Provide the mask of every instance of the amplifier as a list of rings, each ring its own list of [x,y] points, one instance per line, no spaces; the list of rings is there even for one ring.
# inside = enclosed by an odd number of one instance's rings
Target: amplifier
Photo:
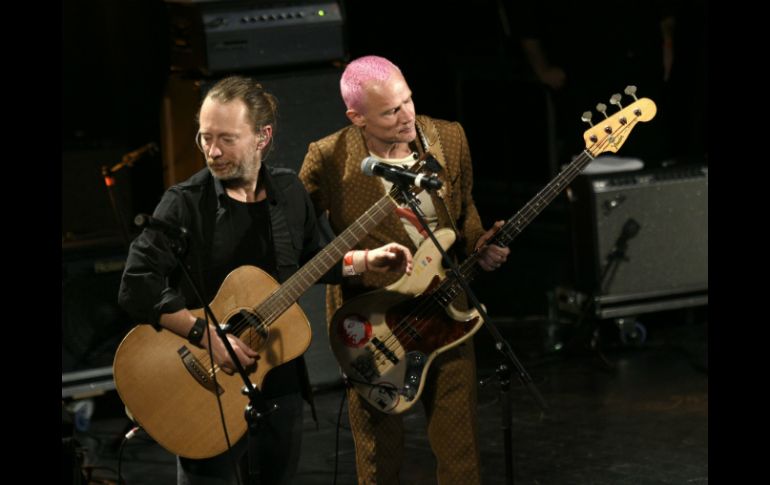
[[[126,258],[125,248],[119,244],[69,248],[63,247],[62,264],[62,398],[99,393],[113,389],[112,366],[115,351],[123,338],[133,326],[131,319],[119,306],[117,300],[122,273]]]
[[[634,300],[664,298],[708,290],[708,167],[687,165],[632,172],[579,176],[572,185],[570,209],[572,217],[576,288],[593,295],[597,303],[606,305]]]
[[[344,57],[343,20],[340,6],[335,2],[258,2],[198,0],[166,0],[169,12],[170,30],[170,53],[172,69],[183,71],[199,71],[206,75],[225,72],[235,72],[258,68],[265,68],[339,60]]]

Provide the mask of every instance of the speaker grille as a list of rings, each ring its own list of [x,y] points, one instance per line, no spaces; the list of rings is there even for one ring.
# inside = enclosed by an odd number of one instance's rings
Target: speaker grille
[[[122,249],[110,247],[100,247],[86,252],[68,251],[63,255],[62,264],[62,374],[111,366],[115,351],[125,335],[133,326],[130,317],[118,306],[117,297],[126,256]]]
[[[576,279],[579,288],[592,293],[607,303],[636,299],[658,297],[708,289],[708,171],[706,167],[673,168],[607,175],[583,176],[576,183],[578,196],[573,204]],[[603,282],[602,277],[614,251],[623,246],[625,238],[625,251],[613,270],[611,266]],[[629,237],[622,237],[624,225],[638,223],[638,232]]]

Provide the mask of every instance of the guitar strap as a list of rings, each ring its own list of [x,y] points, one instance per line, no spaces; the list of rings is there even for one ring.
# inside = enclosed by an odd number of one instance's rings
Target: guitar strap
[[[416,123],[417,129],[423,148],[425,152],[430,152],[437,161],[443,170],[446,171],[446,163],[439,132],[432,120],[428,117],[420,117],[420,123]],[[435,207],[440,207],[443,213],[443,217],[453,229],[458,239],[462,236],[454,221],[444,200],[446,185],[437,191],[430,193]]]
[[[201,215],[201,219],[200,235],[202,243],[201,253],[198,257],[203,261],[192,261],[192,267],[197,267],[198,281],[197,283],[201,290],[203,295],[207,298],[211,296],[204,280],[203,276],[205,268],[211,267],[212,261],[212,246],[214,238],[214,231],[217,207],[216,194],[214,187],[213,177],[209,176],[207,184],[203,191],[203,197],[199,203],[200,207],[192,207],[192,202],[186,198],[187,209],[189,214],[194,214],[194,211],[198,211]]]
[[[272,241],[274,246],[275,256],[279,281],[283,283],[298,267],[298,262],[296,256],[296,251],[293,247],[290,229],[283,211],[280,204],[271,204],[269,208]]]

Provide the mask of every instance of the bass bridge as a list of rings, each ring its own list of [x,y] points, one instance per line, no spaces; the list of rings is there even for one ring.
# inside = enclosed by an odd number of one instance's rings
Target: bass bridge
[[[403,387],[400,391],[400,394],[404,396],[407,401],[411,401],[415,398],[427,360],[426,354],[416,351],[411,351],[406,354],[406,368]]]

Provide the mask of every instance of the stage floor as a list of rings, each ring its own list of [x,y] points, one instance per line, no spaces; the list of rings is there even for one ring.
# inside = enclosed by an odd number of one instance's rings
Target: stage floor
[[[499,319],[499,325],[551,410],[544,414],[515,376],[511,389],[514,481],[518,483],[665,484],[708,483],[708,400],[707,309],[693,310],[679,310],[639,316],[647,331],[647,341],[638,346],[621,343],[610,321],[601,322],[603,354],[615,369],[609,370],[594,353],[553,351],[551,344],[572,332],[568,324],[550,328],[544,321]],[[306,405],[301,464],[294,483],[298,485],[327,485],[334,482],[336,429],[342,389],[332,387],[315,392],[319,421],[318,430]],[[93,483],[114,483],[116,478],[119,437],[128,424],[114,390],[94,399],[95,413],[88,431],[77,433],[77,439],[85,449],[85,465],[92,469]],[[175,458],[141,432],[124,446],[121,470],[127,485],[175,484]],[[500,400],[497,388],[492,384],[479,389],[479,415],[483,484],[505,484],[505,470]],[[435,463],[426,436],[424,414],[419,404],[406,414],[406,461],[400,478],[403,484],[435,484]],[[352,439],[345,411],[340,425],[337,484],[355,484],[355,468]],[[481,329],[474,339],[480,378],[493,372],[498,359],[486,329]]]

